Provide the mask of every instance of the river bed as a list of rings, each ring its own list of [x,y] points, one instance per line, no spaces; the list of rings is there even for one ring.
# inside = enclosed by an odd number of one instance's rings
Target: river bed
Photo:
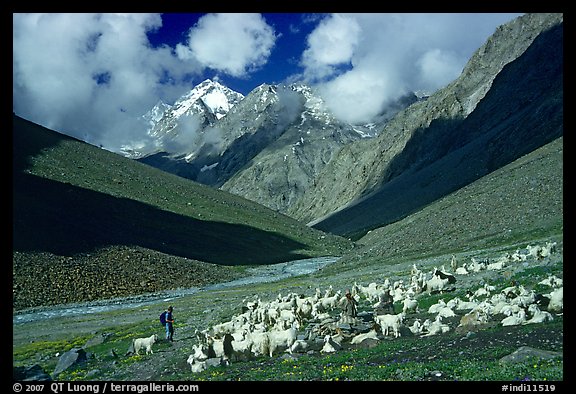
[[[248,269],[251,275],[231,281],[213,284],[202,287],[195,287],[183,289],[169,290],[147,294],[103,300],[46,307],[34,308],[14,312],[13,319],[13,324],[19,324],[58,317],[68,316],[75,316],[137,307],[155,303],[159,301],[169,301],[180,297],[194,294],[201,291],[219,290],[230,287],[243,286],[257,283],[272,282],[296,276],[309,274],[337,261],[340,257],[319,257],[292,261],[270,265],[264,265]]]

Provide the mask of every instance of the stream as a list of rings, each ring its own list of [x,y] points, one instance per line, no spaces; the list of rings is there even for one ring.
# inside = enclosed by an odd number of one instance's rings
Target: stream
[[[212,284],[202,287],[195,287],[183,289],[169,290],[147,294],[103,300],[35,308],[14,312],[13,319],[13,324],[27,323],[39,320],[67,316],[75,316],[137,307],[145,305],[153,304],[159,301],[169,301],[180,297],[194,294],[201,291],[218,290],[233,287],[268,282],[273,282],[291,277],[313,273],[326,266],[337,261],[340,257],[319,257],[292,261],[270,265],[264,265],[248,269],[249,275],[232,281]]]

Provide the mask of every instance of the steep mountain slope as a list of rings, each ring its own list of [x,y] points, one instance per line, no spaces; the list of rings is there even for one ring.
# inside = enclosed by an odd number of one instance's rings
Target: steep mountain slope
[[[563,43],[561,14],[527,14],[497,29],[495,33],[473,56],[459,78],[424,101],[414,104],[394,117],[374,140],[357,142],[344,147],[324,169],[318,180],[287,213],[294,217],[310,222],[319,228],[341,234],[360,236],[370,229],[398,220],[410,213],[534,149],[562,135],[562,75]]]
[[[493,248],[503,247],[508,249],[523,248],[527,245],[552,240],[563,244],[563,136],[531,152],[438,200],[401,220],[371,231],[357,242],[359,246],[325,271],[341,273],[346,270],[357,271],[362,266],[393,264],[415,258],[427,258],[438,255],[471,251],[475,253]]]
[[[125,295],[185,286],[191,286],[237,276],[240,270],[220,267],[226,265],[268,264],[319,255],[339,255],[351,245],[346,240],[310,228],[292,219],[247,200],[161,171],[63,135],[14,116],[13,121],[13,246],[14,306],[19,307]]]

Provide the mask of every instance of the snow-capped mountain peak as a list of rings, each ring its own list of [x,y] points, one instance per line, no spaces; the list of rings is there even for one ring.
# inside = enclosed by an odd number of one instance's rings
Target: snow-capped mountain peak
[[[172,116],[177,117],[181,116],[187,112],[193,105],[199,105],[198,100],[201,100],[203,105],[218,119],[222,117],[235,105],[245,97],[241,94],[226,87],[215,81],[207,79],[194,87],[189,93],[182,96],[173,106]]]

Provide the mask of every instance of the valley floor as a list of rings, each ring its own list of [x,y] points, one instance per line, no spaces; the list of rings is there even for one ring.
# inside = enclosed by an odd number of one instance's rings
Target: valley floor
[[[557,314],[552,322],[520,326],[502,327],[496,319],[474,330],[463,331],[456,329],[462,314],[446,320],[452,328],[449,333],[429,337],[409,336],[383,338],[376,347],[364,349],[347,349],[331,355],[309,354],[291,356],[265,357],[207,370],[199,374],[192,374],[186,361],[196,340],[195,332],[230,319],[232,315],[239,313],[246,300],[256,295],[263,300],[272,300],[280,293],[296,292],[312,296],[316,286],[323,290],[330,286],[338,290],[350,288],[354,282],[365,285],[373,281],[405,279],[414,263],[425,272],[445,264],[448,268],[451,256],[444,255],[405,262],[394,265],[362,267],[355,270],[337,270],[338,262],[315,273],[277,281],[202,292],[174,299],[164,299],[144,306],[62,319],[56,324],[50,319],[13,325],[13,366],[40,365],[49,374],[58,362],[58,355],[73,347],[81,347],[88,341],[105,334],[109,339],[95,346],[86,348],[92,355],[87,364],[77,369],[63,373],[58,380],[118,380],[127,381],[158,380],[258,380],[277,381],[300,380],[390,380],[411,381],[434,380],[563,380],[563,357],[548,360],[535,358],[526,363],[502,365],[499,360],[524,346],[563,354],[563,314]],[[497,287],[498,291],[515,281],[529,288],[544,290],[538,282],[552,274],[563,277],[563,244],[559,242],[556,253],[544,259],[511,264],[503,271],[486,271],[473,275],[458,277],[457,288],[453,293],[430,295],[422,294],[419,300],[421,307],[419,314],[409,315],[407,326],[417,317],[423,319],[432,315],[426,313],[427,307],[441,299],[448,300],[488,283]],[[171,343],[162,340],[156,344],[154,354],[137,356],[125,354],[133,337],[144,337],[155,331],[162,339],[163,335],[157,316],[169,303],[173,305],[177,323],[175,341]],[[505,253],[514,252],[513,248],[503,248],[455,255],[462,262],[472,257],[496,259]],[[370,311],[370,303],[363,301],[358,310]]]

